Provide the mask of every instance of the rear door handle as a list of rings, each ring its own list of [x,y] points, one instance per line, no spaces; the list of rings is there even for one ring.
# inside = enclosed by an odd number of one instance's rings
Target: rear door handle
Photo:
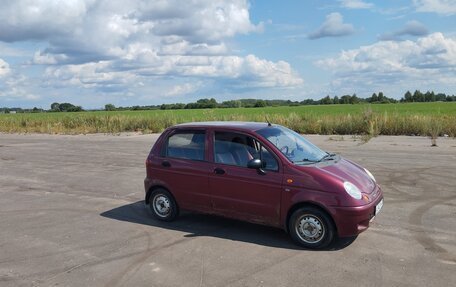
[[[220,174],[225,174],[225,170],[221,168],[215,168],[214,171],[215,174],[219,174],[222,175]]]
[[[164,161],[160,164],[164,167],[171,167],[171,165],[169,161]]]

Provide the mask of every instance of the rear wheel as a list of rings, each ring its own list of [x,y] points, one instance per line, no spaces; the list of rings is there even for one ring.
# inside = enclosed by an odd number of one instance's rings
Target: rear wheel
[[[167,221],[171,221],[175,219],[178,214],[178,210],[177,205],[173,196],[166,190],[162,188],[157,188],[159,189],[154,190],[150,196],[149,206],[153,216],[158,220]]]
[[[334,240],[335,234],[335,227],[330,217],[323,211],[314,207],[304,207],[296,210],[291,216],[289,222],[289,229],[292,239],[301,246],[312,249],[320,249],[328,246]]]

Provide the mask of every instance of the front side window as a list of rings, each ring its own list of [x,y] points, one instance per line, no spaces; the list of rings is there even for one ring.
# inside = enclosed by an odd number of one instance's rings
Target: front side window
[[[278,165],[277,161],[266,148],[261,145],[257,140],[249,136],[241,134],[229,132],[215,132],[214,151],[215,162],[225,164],[246,167],[248,162],[253,159],[257,158],[262,160],[265,170],[278,171]]]
[[[188,159],[195,160],[204,160],[205,142],[205,131],[187,131],[185,132],[179,132],[174,134],[169,137],[167,141],[166,152],[166,156],[169,157]]]
[[[328,153],[322,150],[305,139],[297,133],[289,129],[282,127],[277,127],[266,127],[256,132],[262,136],[277,147],[291,162],[298,164],[306,164],[321,161]]]

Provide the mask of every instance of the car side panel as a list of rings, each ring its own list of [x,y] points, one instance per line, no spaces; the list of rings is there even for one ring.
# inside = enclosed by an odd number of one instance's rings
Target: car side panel
[[[268,225],[276,226],[280,226],[280,211],[281,189],[282,174],[277,172],[268,172],[264,175],[260,175],[257,170],[241,167],[218,164],[213,166],[224,170],[225,174],[211,174],[209,181],[209,185],[211,189],[213,206],[215,212],[224,216],[235,218]]]
[[[239,131],[227,129],[216,129],[208,130],[208,157],[212,164],[212,171],[209,176],[209,187],[211,191],[213,208],[214,213],[224,216],[272,226],[280,226],[280,209],[282,186],[282,177],[281,166],[279,162],[279,171],[268,171],[263,175],[259,174],[257,170],[245,167],[216,163],[214,159],[214,131],[239,133]],[[213,172],[217,168],[224,170],[225,174],[217,174]],[[255,135],[246,133],[248,135],[258,139]]]
[[[183,209],[207,212],[211,210],[211,199],[208,184],[208,175],[212,165],[208,162],[174,158],[160,157],[156,157],[150,161],[150,169],[151,177],[157,183],[161,182],[166,183],[166,186],[175,198],[179,207]],[[170,166],[166,167],[162,166],[163,162],[168,162]]]

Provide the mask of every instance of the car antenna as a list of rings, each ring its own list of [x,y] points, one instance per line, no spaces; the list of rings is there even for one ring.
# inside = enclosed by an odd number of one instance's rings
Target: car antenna
[[[265,116],[265,118],[268,124],[268,126],[272,126],[271,122],[268,120],[267,116]]]

